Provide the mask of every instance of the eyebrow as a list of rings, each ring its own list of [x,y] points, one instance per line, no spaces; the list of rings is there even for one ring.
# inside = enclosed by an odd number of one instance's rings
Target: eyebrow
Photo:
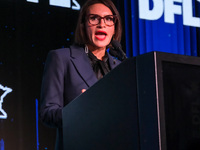
[[[106,15],[104,16],[103,17],[108,16],[115,16],[112,14],[108,15]],[[98,14],[87,14],[90,15],[96,15],[102,17]]]

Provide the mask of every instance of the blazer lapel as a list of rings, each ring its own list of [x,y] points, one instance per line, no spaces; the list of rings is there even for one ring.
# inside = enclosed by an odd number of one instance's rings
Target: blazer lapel
[[[96,77],[95,73],[94,73],[92,68],[88,57],[84,50],[84,48],[77,46],[74,45],[70,47],[71,55],[71,59],[74,65],[77,70],[77,71],[84,81],[88,86],[89,87],[93,85],[94,83],[98,81]]]

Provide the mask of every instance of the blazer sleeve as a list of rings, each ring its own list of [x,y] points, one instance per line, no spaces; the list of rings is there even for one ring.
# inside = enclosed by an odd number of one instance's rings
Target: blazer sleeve
[[[62,127],[62,110],[64,103],[63,97],[64,85],[64,79],[65,69],[64,64],[66,63],[63,59],[62,54],[58,53],[60,52],[56,50],[52,51],[50,51],[47,57],[44,70],[42,82],[41,93],[41,100],[40,117],[42,122],[47,125],[51,127]]]

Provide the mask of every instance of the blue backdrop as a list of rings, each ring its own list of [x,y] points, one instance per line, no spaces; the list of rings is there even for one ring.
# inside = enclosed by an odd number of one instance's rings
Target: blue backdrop
[[[125,25],[125,37],[126,53],[128,57],[136,56],[142,54],[152,51],[159,51],[178,54],[189,55],[194,56],[198,56],[198,49],[200,41],[198,37],[199,37],[199,27],[195,27],[183,25],[183,15],[181,14],[179,15],[175,14],[175,24],[169,23],[164,23],[164,13],[160,18],[156,20],[148,20],[139,18],[139,1],[135,0],[124,0]],[[195,17],[198,22],[199,11],[200,5],[199,1],[192,0],[192,3],[193,17],[197,16]],[[159,0],[151,1],[150,2],[150,9],[153,9],[154,3]],[[177,7],[184,7],[179,3],[174,3]],[[164,5],[159,7],[165,7]],[[182,14],[184,9],[182,8]]]

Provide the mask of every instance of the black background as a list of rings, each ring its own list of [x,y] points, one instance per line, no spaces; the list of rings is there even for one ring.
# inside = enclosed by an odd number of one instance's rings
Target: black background
[[[0,5],[0,74],[0,84],[11,88],[13,91],[4,98],[3,109],[8,115],[8,119],[0,119],[0,140],[3,139],[5,150],[26,150],[37,149],[36,138],[36,99],[40,101],[40,90],[44,64],[47,54],[50,50],[63,47],[67,47],[73,43],[75,29],[79,11],[60,7],[50,6],[48,0],[40,0],[39,3],[33,3],[22,0],[1,0]],[[53,149],[55,141],[55,129],[47,128],[39,121],[39,149]],[[123,16],[123,2],[113,1],[116,5],[122,16]],[[81,0],[77,0],[81,7],[85,1]],[[0,94],[2,94],[3,90],[0,90]]]

